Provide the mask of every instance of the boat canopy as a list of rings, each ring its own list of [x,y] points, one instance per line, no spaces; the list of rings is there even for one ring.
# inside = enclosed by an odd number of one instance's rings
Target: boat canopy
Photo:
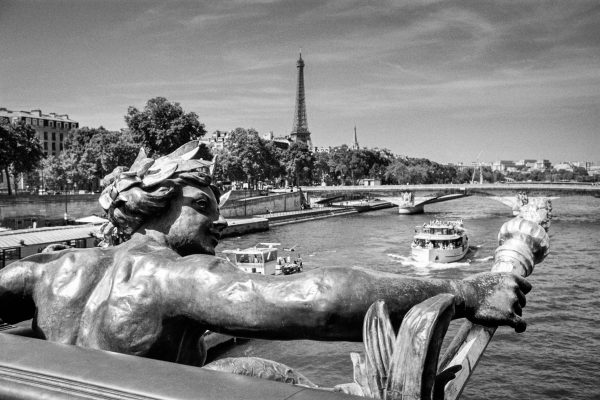
[[[429,233],[421,232],[416,234],[415,234],[414,238],[417,239],[422,239],[434,241],[437,240],[451,240],[458,239],[462,237],[460,234],[454,233],[449,234],[433,233]]]
[[[271,261],[275,261],[277,258],[277,248],[273,247],[252,247],[252,248],[232,250],[227,250],[223,251],[228,260],[240,264],[250,263],[257,264],[255,263],[262,264]]]

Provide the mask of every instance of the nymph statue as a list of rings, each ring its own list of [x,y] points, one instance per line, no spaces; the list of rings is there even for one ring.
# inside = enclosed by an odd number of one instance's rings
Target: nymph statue
[[[207,330],[248,338],[361,341],[363,320],[371,304],[382,299],[387,306],[392,323],[397,326],[412,306],[436,295],[447,293],[455,296],[456,318],[465,317],[476,323],[490,326],[509,325],[519,332],[527,326],[521,318],[521,309],[525,304],[525,294],[532,288],[527,281],[511,273],[483,273],[461,280],[420,279],[355,267],[334,268],[325,266],[299,274],[284,276],[267,276],[247,274],[225,260],[215,256],[215,248],[227,223],[219,212],[220,191],[211,183],[211,163],[197,158],[199,144],[191,142],[169,155],[155,160],[147,158],[142,151],[129,170],[119,169],[109,176],[99,202],[107,213],[113,228],[106,231],[123,242],[114,246],[83,249],[67,249],[33,255],[11,264],[0,271],[0,319],[10,323],[32,319],[33,329],[38,336],[51,341],[113,351],[192,365],[201,365],[205,360],[198,338]]]

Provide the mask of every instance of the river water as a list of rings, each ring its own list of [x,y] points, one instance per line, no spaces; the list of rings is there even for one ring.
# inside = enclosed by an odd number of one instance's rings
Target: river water
[[[550,230],[551,252],[528,279],[533,285],[523,315],[528,323],[527,331],[519,335],[507,327],[499,327],[460,399],[600,399],[600,228],[600,199],[589,197],[566,197],[553,200],[553,218]],[[412,276],[439,278],[462,278],[472,274],[490,270],[499,227],[512,216],[507,207],[488,198],[471,197],[427,206],[423,215],[398,215],[396,208],[274,227],[270,231],[224,240],[219,249],[251,247],[259,242],[279,242],[285,247],[296,245],[304,261],[305,270],[326,266],[360,266]],[[257,356],[282,362],[302,373],[318,385],[329,386],[352,381],[352,368],[349,352],[362,350],[361,343],[301,341],[274,341],[251,340],[231,347],[226,356]],[[410,244],[415,226],[433,219],[462,218],[468,231],[472,249],[466,261],[450,264],[417,265],[410,260]],[[451,338],[461,324],[460,320],[452,323],[446,339]]]

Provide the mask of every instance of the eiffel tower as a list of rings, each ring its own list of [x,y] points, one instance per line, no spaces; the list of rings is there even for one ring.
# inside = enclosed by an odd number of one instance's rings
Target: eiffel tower
[[[293,124],[291,135],[290,135],[293,142],[302,142],[308,145],[309,149],[312,149],[312,144],[310,136],[310,132],[308,129],[306,111],[304,81],[304,73],[303,75],[304,63],[300,51],[297,63],[298,74],[297,77],[297,83],[296,100]]]

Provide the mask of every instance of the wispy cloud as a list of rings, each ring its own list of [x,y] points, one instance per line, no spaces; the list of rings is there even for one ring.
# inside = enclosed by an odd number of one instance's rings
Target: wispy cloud
[[[298,48],[303,47],[309,124],[316,144],[333,145],[347,140],[346,126],[356,122],[374,144],[410,151],[441,161],[451,158],[444,149],[458,155],[464,152],[452,142],[445,146],[430,146],[425,139],[442,134],[460,138],[466,155],[472,150],[469,143],[484,130],[490,146],[515,150],[500,141],[517,131],[521,136],[554,141],[557,149],[589,156],[593,147],[600,148],[597,131],[600,121],[600,6],[596,1],[549,2],[545,0],[520,2],[506,0],[456,1],[383,1],[373,2],[336,0],[196,1],[103,1],[50,0],[42,2],[5,2],[0,17],[0,49],[5,57],[0,65],[1,83],[0,102],[10,108],[12,104],[49,108],[71,114],[87,125],[100,124],[114,129],[124,127],[123,116],[130,104],[141,108],[150,97],[164,96],[199,114],[209,130],[231,128],[247,124],[261,130],[285,133],[291,129]],[[560,133],[575,130],[582,140],[565,144]],[[399,136],[401,132],[410,132],[422,142]]]

